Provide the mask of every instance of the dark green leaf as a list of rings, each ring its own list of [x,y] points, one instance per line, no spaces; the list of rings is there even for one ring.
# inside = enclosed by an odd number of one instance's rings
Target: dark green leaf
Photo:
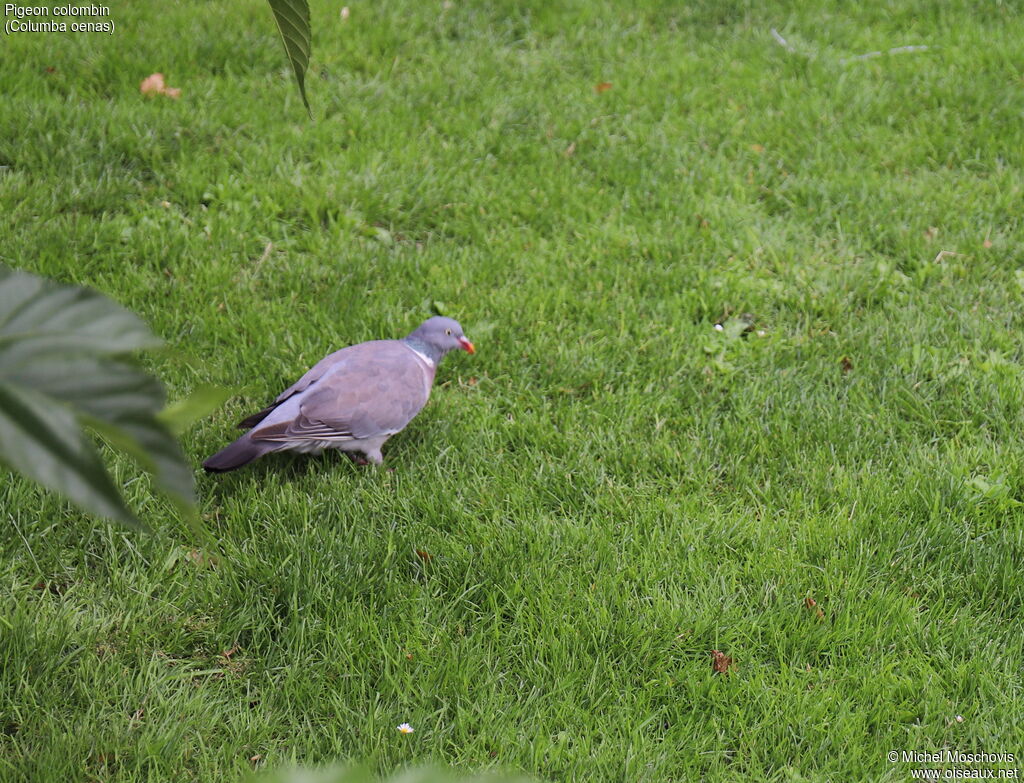
[[[116,359],[92,356],[57,360],[51,359],[10,367],[0,364],[0,380],[9,384],[35,389],[79,409],[91,416],[106,420],[114,420],[121,415],[155,415],[163,407],[164,393],[161,384],[137,367]]]
[[[138,317],[97,292],[81,287],[60,285],[25,273],[0,266],[0,373],[26,361],[35,362],[44,357],[78,355],[82,353],[114,354],[158,346],[160,342]]]
[[[304,83],[305,73],[308,67],[311,49],[311,27],[309,6],[307,0],[269,0],[287,56],[292,66],[304,105],[311,114]]]
[[[82,431],[70,410],[56,401],[33,392],[22,390],[0,383],[0,459],[25,476],[68,497],[71,501],[93,513],[136,526],[139,522],[124,503],[118,491],[107,474],[95,450]]]
[[[0,399],[0,458],[30,478],[64,494],[87,510],[122,521],[136,522],[106,473],[81,425],[88,425],[115,447],[128,453],[153,474],[156,485],[185,511],[192,511],[195,503],[192,472],[168,427],[157,418],[166,398],[160,383],[121,355],[130,350],[160,344],[139,318],[94,291],[55,283],[0,267],[0,383],[6,391]]]
[[[83,422],[103,437],[114,447],[127,453],[137,460],[143,468],[152,473],[157,487],[182,509],[190,508],[195,502],[193,475],[177,442],[162,423],[150,416],[138,417],[126,415],[112,421],[83,417]]]
[[[190,504],[194,502],[192,474],[177,443],[164,424],[156,418],[163,404],[164,392],[158,381],[146,375],[138,368],[117,360],[91,357],[66,360],[51,359],[0,371],[0,376],[5,382],[41,393],[71,406],[78,416],[114,446],[131,454],[147,470],[153,473],[157,486],[174,499]]]

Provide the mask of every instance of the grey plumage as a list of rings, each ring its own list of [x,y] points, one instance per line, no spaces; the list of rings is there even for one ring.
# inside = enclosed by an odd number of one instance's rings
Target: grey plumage
[[[458,347],[471,353],[475,350],[458,323],[451,318],[435,317],[429,319],[404,339],[367,342],[344,348],[329,355],[315,365],[293,385],[280,394],[273,404],[239,422],[239,427],[252,429],[225,448],[208,458],[202,465],[210,473],[236,469],[268,453],[289,450],[305,453],[318,453],[328,447],[361,454],[371,463],[381,464],[381,448],[387,439],[403,429],[427,403],[438,363],[450,351]]]

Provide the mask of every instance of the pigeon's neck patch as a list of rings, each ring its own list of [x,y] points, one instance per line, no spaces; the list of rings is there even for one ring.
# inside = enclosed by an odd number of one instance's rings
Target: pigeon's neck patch
[[[434,352],[430,350],[430,346],[418,340],[413,340],[407,339],[402,341],[427,364],[432,369],[436,367],[439,357],[436,358],[432,355]]]

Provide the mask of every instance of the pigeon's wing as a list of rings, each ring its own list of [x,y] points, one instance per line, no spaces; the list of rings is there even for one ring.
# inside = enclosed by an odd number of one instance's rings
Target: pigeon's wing
[[[392,341],[373,341],[346,347],[327,355],[306,372],[298,381],[280,394],[271,405],[247,417],[238,423],[237,427],[241,429],[248,429],[254,427],[261,422],[280,405],[294,395],[307,389],[318,381],[334,367],[362,352],[363,346]]]
[[[312,440],[333,441],[361,440],[391,435],[403,429],[427,402],[434,373],[405,345],[397,341],[380,341],[354,347],[374,346],[370,349],[354,352],[333,366],[320,378],[304,390],[296,415],[291,418],[259,427],[252,432],[252,439],[284,442]]]

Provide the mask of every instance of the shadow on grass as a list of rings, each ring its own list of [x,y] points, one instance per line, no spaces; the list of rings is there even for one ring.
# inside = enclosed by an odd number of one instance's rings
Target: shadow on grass
[[[212,499],[218,502],[242,489],[248,488],[253,480],[263,483],[290,483],[328,472],[345,471],[353,476],[371,476],[380,473],[391,473],[402,463],[397,452],[416,453],[422,451],[422,445],[426,439],[420,432],[401,439],[390,452],[394,455],[389,461],[387,448],[384,452],[384,465],[359,464],[346,453],[335,449],[326,449],[319,455],[302,454],[286,451],[268,454],[245,466],[231,471],[205,474],[204,489]]]

